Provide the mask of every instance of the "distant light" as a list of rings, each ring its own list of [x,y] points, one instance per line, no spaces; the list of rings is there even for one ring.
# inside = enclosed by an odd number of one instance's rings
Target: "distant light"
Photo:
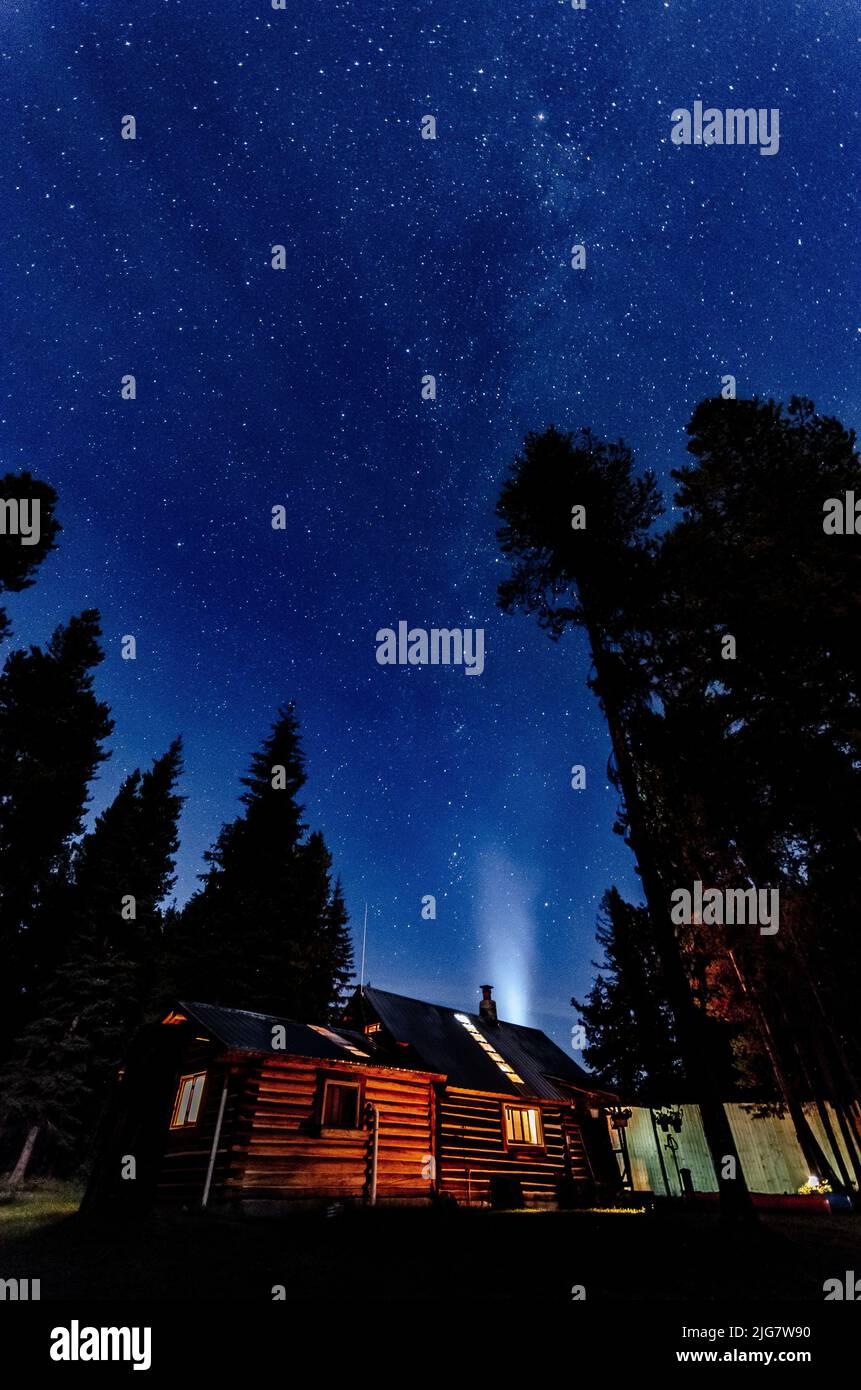
[[[809,1176],[807,1180],[809,1186],[816,1188],[820,1185],[820,1180],[818,1176]]]

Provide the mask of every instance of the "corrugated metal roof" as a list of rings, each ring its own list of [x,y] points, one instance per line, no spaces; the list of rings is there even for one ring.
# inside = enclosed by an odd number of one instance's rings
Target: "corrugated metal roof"
[[[271,1052],[276,1055],[290,1055],[317,1058],[373,1062],[375,1049],[367,1038],[340,1028],[327,1028],[327,1036],[308,1025],[263,1014],[197,1002],[180,1001],[180,1008],[198,1022],[231,1050],[255,1052]],[[284,1046],[276,1049],[273,1045],[272,1030],[277,1026],[284,1029]],[[359,1049],[365,1056],[358,1056],[351,1048]],[[343,1043],[336,1042],[335,1038],[344,1038]]]
[[[518,1096],[527,1095],[548,1099],[567,1099],[569,1094],[561,1082],[585,1091],[603,1089],[598,1080],[584,1071],[540,1030],[500,1021],[494,1025],[487,1024],[479,1015],[413,999],[366,986],[362,993],[396,1041],[410,1044],[427,1069],[446,1074],[449,1085]],[[461,1012],[523,1080],[523,1086],[511,1081],[457,1018]]]

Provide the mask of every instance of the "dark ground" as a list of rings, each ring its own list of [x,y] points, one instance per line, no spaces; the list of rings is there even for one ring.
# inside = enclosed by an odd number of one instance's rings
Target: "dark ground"
[[[295,1214],[282,1220],[179,1213],[152,1216],[134,1225],[85,1221],[75,1213],[76,1194],[47,1186],[0,1210],[0,1277],[40,1278],[42,1299],[271,1300],[273,1285],[284,1285],[287,1299],[326,1300],[358,1279],[367,1298],[418,1300],[531,1299],[571,1302],[572,1285],[584,1285],[588,1301],[686,1300],[699,1305],[714,1299],[823,1302],[823,1281],[855,1269],[861,1278],[861,1218],[857,1215],[767,1214],[753,1230],[726,1230],[712,1213],[671,1210],[642,1215],[620,1213],[393,1210]]]

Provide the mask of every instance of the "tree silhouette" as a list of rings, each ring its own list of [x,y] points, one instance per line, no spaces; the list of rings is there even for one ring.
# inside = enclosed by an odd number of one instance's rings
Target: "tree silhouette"
[[[648,534],[661,508],[653,474],[634,475],[632,453],[623,443],[605,444],[585,430],[576,437],[551,429],[529,435],[504,484],[496,511],[503,524],[497,532],[502,550],[514,559],[512,576],[499,585],[499,603],[504,612],[530,612],[556,638],[572,623],[583,627],[589,638],[594,674],[590,681],[607,719],[618,781],[624,800],[627,838],[635,854],[649,910],[654,942],[660,959],[665,993],[671,1008],[685,1070],[696,1093],[725,1215],[749,1216],[752,1208],[718,1086],[722,1069],[721,1044],[706,1012],[695,1000],[669,914],[670,882],[643,809],[651,790],[638,763],[635,736],[638,721],[650,718],[650,680],[642,659],[642,634],[655,593],[655,544]],[[573,526],[573,507],[585,507],[585,528]]]
[[[658,1099],[667,1094],[667,1087],[677,1087],[683,1079],[671,1014],[665,1000],[659,963],[652,939],[647,909],[628,904],[614,887],[606,892],[600,906],[596,938],[604,953],[599,973],[585,1002],[572,1000],[586,1025],[588,1041],[583,1053],[587,1063],[623,1095]]]
[[[330,885],[331,861],[320,834],[304,839],[303,809],[297,799],[306,778],[297,720],[292,706],[279,712],[272,729],[253,758],[250,774],[242,779],[244,812],[223,827],[207,859],[210,866],[200,890],[190,899],[175,930],[172,944],[174,993],[288,1017],[321,1019],[336,1007],[351,964],[341,892]]]
[[[859,783],[857,617],[861,603],[861,578],[852,537],[828,535],[823,527],[823,503],[861,488],[861,471],[852,433],[799,397],[785,409],[773,402],[708,400],[699,405],[689,426],[689,450],[697,461],[674,472],[682,516],[663,539],[658,556],[659,598],[651,628],[649,661],[674,751],[675,804],[714,882],[766,882],[780,887],[784,907],[779,935],[768,942],[746,933],[724,936],[724,947],[750,1000],[801,1143],[816,1171],[826,1166],[801,1112],[800,1094],[816,1096],[824,1128],[843,1163],[821,1098],[830,1097],[857,1181],[861,1176],[858,1148],[858,1026],[851,979],[861,964],[857,935],[848,925],[858,907]],[[724,634],[735,638],[737,659],[721,658]]]
[[[178,740],[142,776],[138,770],[125,779],[116,796],[80,844],[73,858],[71,881],[53,895],[52,906],[63,928],[62,959],[38,993],[31,1021],[23,1031],[0,1081],[0,1113],[5,1153],[16,1140],[26,1146],[17,1170],[22,1175],[37,1136],[44,1135],[48,1142],[39,1144],[55,1172],[79,1167],[101,1110],[107,1086],[145,1018],[157,950],[162,939],[159,905],[172,884],[173,859],[177,846],[177,822],[181,801],[175,789],[181,766],[181,748]]]
[[[93,694],[93,672],[103,658],[98,613],[89,609],[56,630],[44,651],[36,646],[10,653],[0,678],[0,944],[4,965],[0,995],[0,1058],[32,1014],[33,999],[58,962],[63,935],[48,908],[51,892],[68,877],[73,840],[81,833],[91,778],[108,755],[102,746],[114,727],[107,706]]]

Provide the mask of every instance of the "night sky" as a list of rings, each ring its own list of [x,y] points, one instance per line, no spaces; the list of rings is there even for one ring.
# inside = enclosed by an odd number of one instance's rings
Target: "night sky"
[[[99,811],[127,773],[184,735],[186,767],[177,896],[185,900],[220,824],[237,812],[238,781],[280,703],[296,700],[309,768],[306,820],[326,833],[359,939],[365,899],[370,913],[366,977],[379,987],[475,1009],[479,983],[494,983],[502,1016],[543,1027],[565,1046],[575,1017],[568,998],[589,988],[596,907],[607,885],[638,894],[630,854],[611,829],[617,796],[607,784],[608,735],[585,681],[589,663],[579,634],[553,645],[532,620],[496,611],[496,584],[508,571],[495,542],[494,500],[526,430],[556,425],[626,439],[663,480],[684,459],[685,425],[696,403],[735,374],[740,395],[809,395],[821,410],[857,425],[857,118],[857,5],[766,0],[590,0],[584,13],[562,0],[335,2],[204,0],[5,0],[0,11],[3,130],[0,154],[3,469],[27,468],[57,487],[63,535],[32,590],[9,601],[16,642],[45,642],[54,626],[88,605],[102,610],[107,655],[96,684],[118,724],[91,803]],[[675,147],[669,113],[700,99],[715,106],[780,108],[780,150],[770,158],[754,147]],[[485,673],[469,678],[460,667],[379,667],[374,634],[404,620],[417,627],[484,627]],[[437,895],[437,921],[421,921],[421,895]],[[137,662],[120,659],[121,635],[137,636]],[[437,376],[438,400],[420,400],[422,374]],[[572,764],[587,766],[587,791],[570,789]],[[570,269],[573,244],[586,244],[587,270]],[[123,374],[136,375],[137,400],[120,400]],[[438,140],[420,139],[424,114],[438,118]],[[119,138],[123,115],[136,116],[137,140]],[[270,267],[274,244],[287,246],[287,270]],[[272,530],[271,507],[287,506],[286,530]]]

